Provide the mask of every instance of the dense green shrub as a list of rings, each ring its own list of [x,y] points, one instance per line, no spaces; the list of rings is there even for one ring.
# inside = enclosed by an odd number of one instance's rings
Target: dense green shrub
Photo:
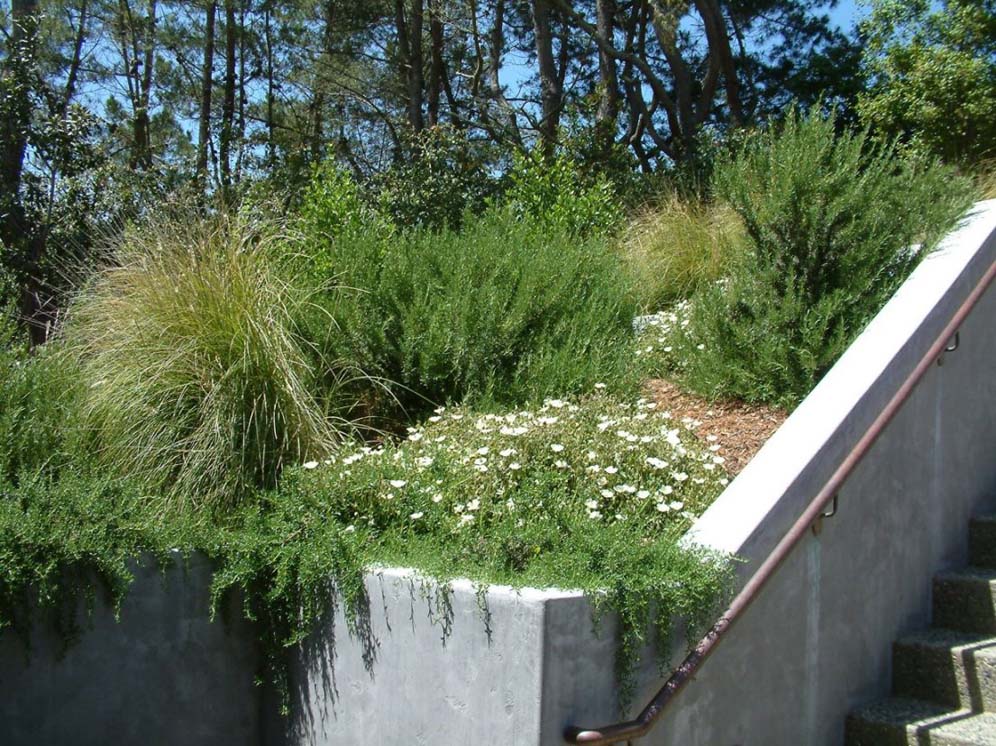
[[[871,0],[869,16],[860,23],[864,42],[863,65],[867,88],[859,95],[857,108],[862,120],[886,136],[903,138],[908,143],[971,171],[996,156],[996,18],[996,7],[991,0],[948,0],[942,4],[921,0]]]
[[[725,395],[791,404],[805,395],[970,202],[971,184],[935,163],[899,158],[891,148],[872,144],[863,134],[835,134],[834,119],[792,112],[781,127],[757,134],[740,152],[717,165],[716,192],[730,203],[744,223],[750,248],[725,282],[711,286],[694,300],[689,324],[677,333],[675,359],[690,386],[712,396]]]
[[[197,501],[233,501],[252,487],[272,485],[284,465],[326,453],[336,443],[336,372],[323,365],[302,333],[302,321],[311,311],[310,292],[277,273],[271,260],[281,237],[237,217],[203,221],[159,220],[127,232],[117,249],[113,262],[96,275],[75,301],[66,337],[79,362],[86,386],[82,403],[83,420],[92,437],[95,456],[115,472],[140,476],[165,492]]]
[[[337,252],[340,245],[353,241],[388,241],[396,231],[394,224],[364,201],[361,188],[352,177],[333,162],[328,161],[315,169],[304,193],[298,216],[299,238],[305,238],[292,249],[275,258],[291,273],[299,277],[318,292],[335,292],[339,272]]]
[[[45,468],[52,473],[57,472],[71,456],[75,440],[76,403],[81,387],[81,382],[73,360],[54,342],[29,353],[25,346],[15,343],[13,337],[0,328],[0,481],[17,479],[20,473]]]
[[[404,228],[420,227],[437,230],[447,227],[459,229],[466,213],[480,214],[498,187],[496,149],[491,143],[471,138],[466,132],[445,126],[435,126],[416,134],[406,134],[403,144],[408,155],[377,176],[371,185],[379,211],[397,225]]]
[[[589,126],[591,119],[576,112],[564,112],[555,150],[557,159],[568,162],[580,181],[572,188],[577,189],[580,184],[590,186],[603,182],[610,184],[618,204],[625,210],[637,208],[646,203],[649,194],[657,192],[663,185],[667,177],[663,172],[644,172],[633,150],[625,142],[618,142],[601,126],[594,128]],[[594,116],[594,110],[588,112],[588,116]]]
[[[515,214],[540,221],[553,230],[581,236],[610,232],[618,226],[623,216],[619,201],[611,182],[599,175],[592,177],[582,172],[574,161],[567,155],[563,154],[553,158],[544,158],[538,151],[529,155],[517,156],[509,177],[510,185],[504,196],[505,202]]]
[[[600,240],[580,240],[565,230],[497,208],[464,226],[463,231],[417,231],[397,235],[387,242],[374,235],[339,240],[328,246],[336,279],[344,289],[333,297],[328,310],[338,327],[329,337],[333,357],[355,361],[361,369],[394,383],[397,399],[412,409],[468,399],[516,402],[583,390],[600,380],[615,383],[625,379],[635,304],[629,296],[626,277],[615,254]]]
[[[323,235],[330,239],[348,238],[373,232],[386,237],[394,230],[391,222],[378,214],[364,202],[360,187],[350,175],[330,160],[315,169],[304,193],[299,214],[309,233]]]

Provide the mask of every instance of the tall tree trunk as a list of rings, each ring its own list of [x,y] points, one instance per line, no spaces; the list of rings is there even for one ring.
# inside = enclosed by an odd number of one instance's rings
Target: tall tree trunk
[[[150,110],[155,57],[157,10],[157,0],[148,0],[143,28],[140,21],[136,21],[127,0],[120,0],[120,7],[123,14],[122,21],[127,27],[132,49],[131,59],[125,54],[125,62],[129,72],[127,76],[133,104],[132,139],[132,149],[131,166],[136,169],[148,169],[152,167],[153,161],[151,141],[151,123]]]
[[[675,153],[681,161],[694,157],[697,124],[694,96],[694,78],[688,64],[682,55],[678,43],[678,36],[680,17],[679,9],[662,0],[653,0],[653,15],[652,24],[674,81],[675,113],[672,117],[672,134],[675,141]]]
[[[412,0],[412,12],[410,28],[411,38],[411,74],[409,80],[409,118],[414,132],[419,132],[424,128],[423,117],[424,85],[423,52],[422,39],[423,28],[424,6],[423,0]]]
[[[710,56],[716,59],[718,68],[722,71],[727,101],[733,126],[743,123],[743,118],[738,79],[729,36],[722,10],[717,0],[695,0],[695,6],[704,21],[709,46]]]
[[[30,95],[33,60],[36,50],[38,12],[37,0],[13,0],[12,5],[13,26],[8,56],[3,62],[3,82],[8,98],[4,107],[6,115],[0,123],[0,132],[2,152],[0,156],[0,200],[16,199],[19,195],[32,108]]]
[[[213,84],[213,70],[216,0],[208,0],[205,12],[205,29],[203,63],[202,67],[198,143],[196,167],[197,178],[201,180],[201,190],[206,189],[207,181],[208,147],[210,132],[211,103]]]
[[[10,250],[16,252],[20,289],[20,311],[28,326],[32,346],[44,342],[47,334],[38,271],[44,248],[42,232],[29,225],[21,199],[21,187],[32,112],[31,92],[35,85],[33,70],[37,49],[38,0],[12,0],[12,25],[9,52],[0,72],[7,99],[3,102],[4,116],[0,122],[0,240]]]
[[[596,139],[600,150],[607,152],[613,144],[615,139],[620,97],[615,58],[605,50],[613,45],[615,26],[615,0],[596,0],[597,21],[596,26],[599,39],[599,101],[595,121],[595,129]]]
[[[505,44],[504,27],[506,5],[505,0],[497,0],[494,5],[494,17],[489,36],[488,66],[487,75],[491,99],[498,108],[501,118],[505,119],[506,132],[492,132],[492,136],[500,141],[510,136],[514,144],[519,147],[523,147],[522,139],[515,113],[505,96],[500,81],[500,73]]]
[[[489,44],[489,55],[488,78],[492,96],[497,102],[504,98],[500,82],[500,74],[501,62],[504,50],[504,26],[505,0],[496,0],[494,18],[491,30]]]
[[[79,71],[82,61],[82,54],[84,42],[86,37],[88,14],[88,0],[81,0],[79,8],[79,25],[74,40],[73,50],[68,71],[61,104],[61,114],[64,116],[75,94]]]
[[[132,109],[132,135],[130,165],[132,169],[147,169],[152,167],[150,120],[149,110],[155,58],[157,0],[148,0],[145,19],[135,18],[128,0],[119,0],[116,27],[124,69],[124,76]]]
[[[238,28],[238,59],[237,88],[238,104],[237,125],[235,134],[238,146],[235,170],[235,183],[241,183],[241,179],[245,152],[246,114],[247,99],[246,88],[246,26],[247,4],[244,0],[240,2]]]
[[[313,86],[313,95],[309,110],[310,128],[308,136],[311,160],[317,163],[324,158],[326,149],[325,118],[327,95],[326,90],[327,84],[323,76],[325,65],[330,65],[335,53],[337,14],[337,0],[326,0],[323,4],[323,26],[321,56]]]
[[[311,161],[317,163],[322,160],[325,141],[325,92],[320,89],[315,91],[310,106],[310,118],[308,140]]]
[[[399,72],[405,88],[407,103],[406,109],[408,122],[412,130],[417,133],[424,129],[423,112],[423,96],[424,87],[422,41],[423,15],[423,0],[411,0],[411,12],[406,12],[406,0],[395,0],[395,21],[399,47]]]
[[[429,76],[427,98],[427,121],[429,126],[436,126],[439,121],[439,107],[445,71],[444,66],[444,29],[441,14],[441,0],[430,0],[429,12],[430,16],[430,36],[431,42]]]
[[[540,80],[541,118],[539,125],[540,146],[544,155],[548,157],[552,155],[554,150],[562,103],[562,90],[559,79],[557,66],[553,51],[553,41],[551,29],[551,12],[548,0],[532,0],[535,42]]]
[[[231,152],[234,133],[234,124],[236,81],[236,47],[237,41],[235,0],[225,0],[225,70],[222,107],[222,119],[219,144],[220,173],[224,200],[228,203],[231,199]]]
[[[274,69],[274,56],[272,42],[272,12],[268,2],[264,15],[264,42],[266,62],[266,103],[267,161],[269,168],[273,168],[276,162],[275,125],[275,92]]]

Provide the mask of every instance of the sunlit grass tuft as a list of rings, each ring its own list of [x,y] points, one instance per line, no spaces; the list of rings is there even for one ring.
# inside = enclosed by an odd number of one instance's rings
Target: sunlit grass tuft
[[[330,417],[337,377],[314,353],[300,331],[302,320],[312,311],[307,290],[278,275],[270,258],[281,246],[284,236],[243,219],[222,217],[203,220],[164,219],[127,231],[103,268],[80,293],[73,306],[65,339],[79,360],[86,389],[81,407],[97,460],[117,473],[134,475],[172,497],[203,503],[231,503],[253,488],[273,486],[284,465],[326,455],[339,439],[343,421]]]
[[[996,161],[988,161],[979,168],[976,177],[976,184],[979,194],[979,199],[985,200],[996,199]]]
[[[723,204],[710,204],[682,199],[675,194],[647,208],[633,219],[620,242],[620,253],[633,276],[639,298],[645,309],[655,311],[678,300],[688,297],[707,283],[718,279],[729,272],[729,266],[743,250],[745,236],[742,224],[734,211]]]

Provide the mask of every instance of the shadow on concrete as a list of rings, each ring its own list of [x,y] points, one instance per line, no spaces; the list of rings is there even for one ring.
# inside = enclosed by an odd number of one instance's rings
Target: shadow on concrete
[[[336,674],[337,642],[340,624],[345,621],[348,638],[359,643],[364,667],[370,678],[374,679],[379,643],[373,628],[369,593],[365,589],[351,610],[342,607],[340,596],[332,584],[328,587],[329,605],[314,632],[294,648],[288,651],[290,676],[289,687],[289,714],[280,715],[278,698],[275,692],[269,691],[266,720],[268,724],[265,743],[299,746],[328,742],[328,725],[338,719],[336,707],[339,697],[339,687]]]

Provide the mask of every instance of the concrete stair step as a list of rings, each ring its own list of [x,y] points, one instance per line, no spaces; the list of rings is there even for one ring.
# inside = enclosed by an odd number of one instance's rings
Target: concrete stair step
[[[898,697],[924,700],[953,707],[967,708],[977,712],[996,712],[996,637],[941,629],[933,629],[903,638],[893,645],[893,694]]]
[[[969,530],[969,561],[972,565],[980,567],[996,567],[996,515],[976,516],[971,520]]]
[[[940,573],[933,580],[933,623],[935,627],[981,634],[996,634],[996,568],[972,567]]]
[[[845,729],[845,746],[921,746],[925,743],[933,744],[934,740],[926,740],[925,735],[945,724],[972,717],[971,711],[966,709],[956,709],[920,700],[896,697],[871,704],[854,711],[847,718]]]
[[[917,700],[902,698],[893,698],[863,708],[851,714],[846,723],[845,746],[993,746],[996,742],[996,713],[975,713],[967,709],[952,709]]]
[[[993,746],[996,742],[996,715],[989,713],[982,713],[951,721],[927,730],[927,742],[933,746]]]

